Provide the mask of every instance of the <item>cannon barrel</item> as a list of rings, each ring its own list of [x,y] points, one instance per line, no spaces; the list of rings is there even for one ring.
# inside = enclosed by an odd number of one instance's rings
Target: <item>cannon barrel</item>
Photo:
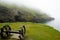
[[[7,33],[6,32],[10,33],[21,34],[21,32],[17,31],[3,31],[3,32]]]

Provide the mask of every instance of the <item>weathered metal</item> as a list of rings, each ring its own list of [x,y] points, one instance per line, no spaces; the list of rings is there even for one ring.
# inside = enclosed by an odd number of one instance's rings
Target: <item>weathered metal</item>
[[[17,31],[12,31],[10,26],[8,25],[6,25],[2,27],[1,30],[0,35],[1,33],[1,38],[5,38],[10,36],[11,33],[19,34],[19,36],[20,40],[24,40],[24,36],[26,32],[26,30],[25,26],[23,26]]]

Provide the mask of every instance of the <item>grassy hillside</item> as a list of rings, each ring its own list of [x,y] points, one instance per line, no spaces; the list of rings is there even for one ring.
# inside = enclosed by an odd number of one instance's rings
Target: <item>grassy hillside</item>
[[[15,23],[0,23],[0,27],[1,27],[6,24],[10,25],[12,29],[13,30],[17,30],[21,27],[19,26],[25,25],[26,27],[27,32],[26,33],[25,40],[60,40],[60,32],[59,32],[51,27],[44,24],[37,23],[25,22],[17,22]],[[7,39],[10,40],[18,40],[16,39]]]

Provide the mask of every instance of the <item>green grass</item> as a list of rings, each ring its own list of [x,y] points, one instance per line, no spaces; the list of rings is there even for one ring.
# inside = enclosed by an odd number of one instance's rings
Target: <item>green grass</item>
[[[60,32],[47,25],[38,23],[25,22],[18,22],[14,23],[0,23],[0,27],[1,27],[6,24],[10,25],[12,29],[13,30],[17,30],[23,25],[27,26],[26,27],[27,32],[26,33],[25,40],[60,40]],[[16,39],[8,39],[11,40],[18,40]]]

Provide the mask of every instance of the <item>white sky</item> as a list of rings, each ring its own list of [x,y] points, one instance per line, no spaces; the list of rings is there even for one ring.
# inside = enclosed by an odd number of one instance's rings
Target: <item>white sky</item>
[[[7,3],[11,3],[19,5],[24,5],[28,7],[34,8],[44,11],[42,12],[47,12],[45,13],[49,14],[54,17],[59,17],[60,15],[60,0],[0,0],[1,1],[3,1]]]

